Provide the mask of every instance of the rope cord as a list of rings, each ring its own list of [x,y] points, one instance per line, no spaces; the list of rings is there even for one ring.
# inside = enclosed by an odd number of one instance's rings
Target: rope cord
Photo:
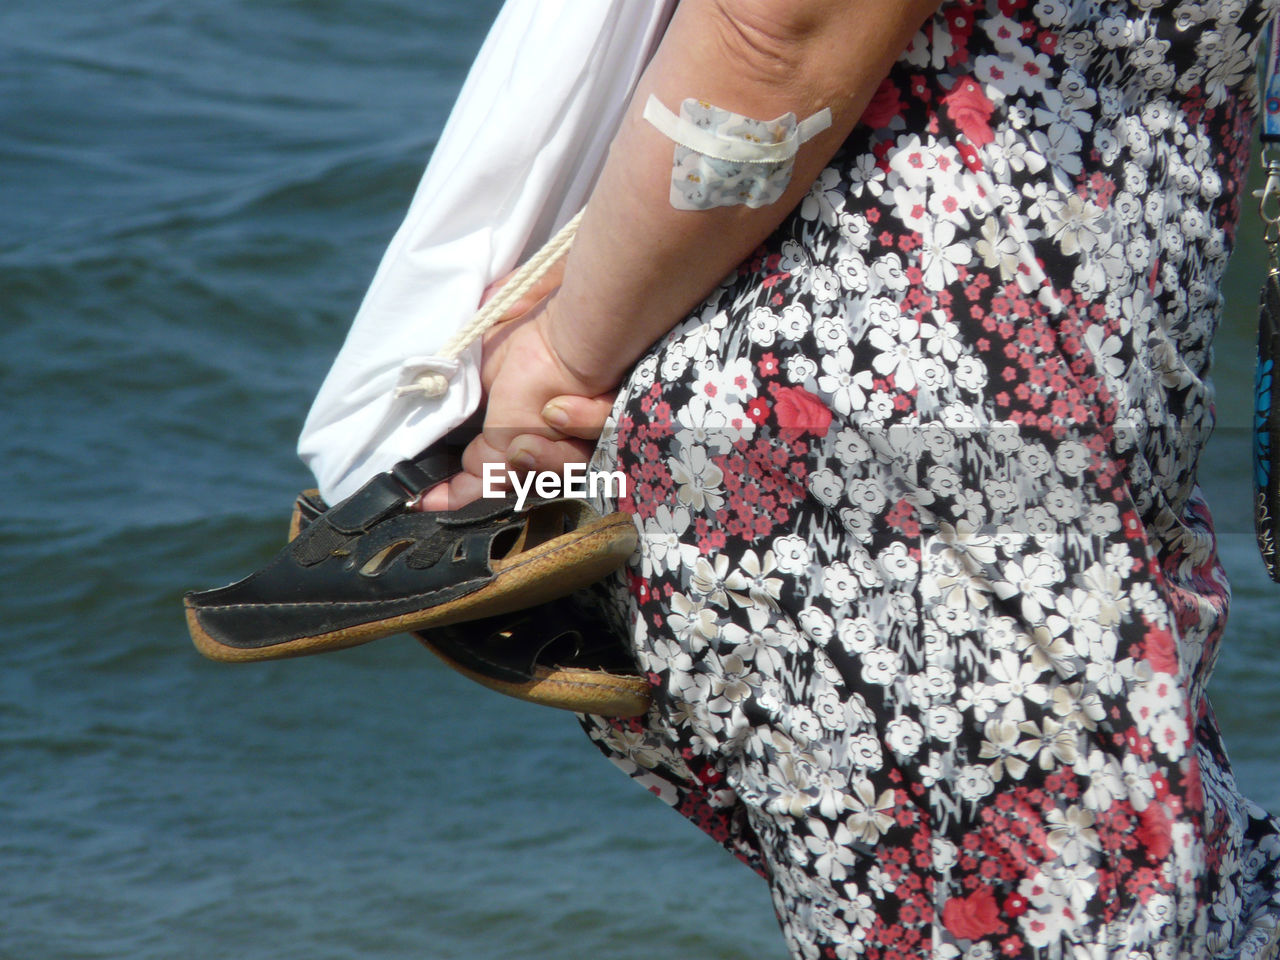
[[[446,342],[436,356],[444,360],[457,360],[464,350],[499,320],[503,314],[532,288],[569,249],[584,212],[580,210],[531,258],[516,271],[492,299],[488,302]],[[448,390],[449,378],[442,373],[428,373],[419,377],[411,384],[399,387],[395,392],[396,397],[418,393],[430,398],[442,396]]]

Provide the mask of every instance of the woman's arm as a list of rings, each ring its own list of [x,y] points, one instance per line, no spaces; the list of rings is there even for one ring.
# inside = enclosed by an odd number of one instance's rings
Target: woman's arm
[[[557,469],[570,461],[583,461],[590,445],[565,439],[590,434],[590,429],[550,428],[540,414],[552,398],[569,411],[601,409],[571,400],[611,391],[645,350],[678,322],[778,226],[799,201],[852,129],[890,67],[940,0],[682,0],[659,48],[642,79],[611,150],[565,265],[562,286],[538,311],[501,328],[485,344],[485,379],[489,392],[484,435],[464,455],[465,474],[423,504],[431,510],[459,505],[477,494],[482,463],[506,460],[519,469]],[[788,189],[778,201],[761,207],[729,206],[693,211],[673,209],[669,199],[674,144],[640,115],[651,93],[673,112],[690,96],[752,119],[769,120],[791,111],[801,120],[826,107],[832,111],[832,126],[799,149]]]
[[[643,78],[610,153],[567,262],[563,285],[545,322],[550,345],[567,367],[586,383],[602,390],[613,386],[646,349],[692,309],[778,226],[804,195],[856,123],[884,76],[926,17],[940,5],[936,0],[683,0]],[[650,93],[674,112],[690,96],[761,121],[792,111],[802,119],[826,107],[833,113],[831,127],[799,150],[789,188],[780,201],[755,209],[737,206],[691,211],[673,209],[668,199],[673,144],[639,115]]]

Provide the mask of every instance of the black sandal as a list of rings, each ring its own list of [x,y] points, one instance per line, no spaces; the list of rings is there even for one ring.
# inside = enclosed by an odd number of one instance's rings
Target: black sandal
[[[622,513],[602,516],[583,500],[567,498],[532,503],[517,511],[513,500],[482,499],[453,512],[423,513],[408,507],[422,492],[458,471],[453,450],[433,450],[373,478],[352,496],[316,516],[264,569],[230,586],[186,595],[185,603],[192,640],[203,655],[219,661],[269,660],[345,648],[397,633],[485,618],[546,603],[594,582],[618,569],[635,549],[636,533],[631,519]]]
[[[632,656],[604,613],[591,587],[528,610],[458,625],[415,632],[416,639],[448,666],[489,689],[532,703],[606,717],[630,718],[646,714],[651,702],[651,685],[637,673]]]
[[[606,612],[610,599],[603,584],[596,584],[530,609],[456,625],[415,632],[416,639],[449,667],[489,689],[534,704],[607,717],[629,718],[644,715],[651,703],[651,684],[636,671],[633,657]],[[291,517],[288,536],[290,542],[329,509],[317,490],[307,490],[298,495]]]

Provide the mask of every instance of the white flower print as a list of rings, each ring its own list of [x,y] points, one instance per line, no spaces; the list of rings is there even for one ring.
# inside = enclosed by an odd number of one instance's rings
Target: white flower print
[[[967,243],[955,240],[957,231],[955,224],[947,220],[937,219],[921,227],[921,264],[924,271],[924,282],[930,289],[938,289],[955,282],[959,275],[958,266],[969,263],[972,253]]]
[[[887,725],[885,736],[885,743],[901,758],[907,758],[915,755],[923,743],[924,731],[920,724],[908,717],[899,717]]]
[[[834,605],[841,606],[855,599],[859,592],[860,585],[847,564],[837,561],[824,569],[824,591]]]
[[[919,570],[919,564],[908,552],[907,545],[901,542],[897,542],[884,549],[877,558],[877,562],[884,575],[888,580],[902,582],[914,580]]]
[[[1182,759],[1189,745],[1190,734],[1188,724],[1181,714],[1169,710],[1159,715],[1152,728],[1151,739],[1156,750],[1172,761],[1178,761]]]
[[[827,353],[836,352],[842,349],[848,349],[849,332],[845,321],[837,316],[824,316],[816,319],[813,323],[813,334],[820,348]]]
[[[797,340],[807,332],[812,323],[813,319],[803,305],[793,303],[784,307],[781,316],[775,318],[777,333],[785,339],[791,341]]]
[[[820,875],[836,880],[844,880],[848,874],[848,868],[854,864],[857,855],[852,848],[853,835],[844,823],[839,823],[831,831],[823,821],[813,818],[807,822],[810,835],[806,840],[809,850],[816,855],[814,864]]]
[[[1109,335],[1102,327],[1095,325],[1088,328],[1085,333],[1085,343],[1090,349],[1095,359],[1100,365],[1103,373],[1110,378],[1118,378],[1125,372],[1125,361],[1120,355],[1121,343],[1118,337]]]
[[[668,460],[668,465],[677,487],[677,496],[681,502],[701,512],[708,506],[719,507],[723,501],[722,483],[723,474],[719,467],[708,457],[707,450],[702,446],[691,446],[684,451],[681,458]]]
[[[1054,612],[1047,615],[1046,624],[1053,635],[1057,636],[1069,633],[1074,639],[1078,651],[1083,657],[1088,655],[1089,645],[1100,639],[1103,631],[1100,619],[1102,607],[1097,597],[1085,590],[1074,588],[1057,596],[1054,602]]]
[[[905,392],[914,389],[916,385],[915,367],[921,357],[921,346],[918,336],[919,323],[909,317],[899,316],[892,329],[882,325],[872,329],[867,338],[878,351],[872,362],[873,369],[882,375],[892,375],[896,386]]]
[[[768,576],[776,569],[774,553],[767,551],[760,557],[754,551],[748,550],[743,554],[738,566],[724,582],[732,600],[742,607],[753,606],[776,609],[783,582],[780,578]]]
[[[1049,553],[1038,553],[1026,557],[1021,560],[1009,560],[1003,571],[1007,579],[993,581],[993,590],[1000,599],[1007,600],[1019,597],[1022,614],[1029,623],[1041,623],[1044,618],[1043,609],[1053,607],[1055,591],[1062,578],[1062,567],[1060,562]]]
[[[796,648],[792,638],[771,627],[749,631],[733,623],[722,625],[720,637],[720,649],[737,653],[744,661],[750,661],[762,676],[774,676],[783,667],[783,652]]]
[[[814,606],[807,606],[801,612],[798,618],[800,626],[805,634],[820,644],[824,644],[835,635],[835,622],[829,615],[819,608]]]
[[[847,487],[847,498],[850,503],[863,509],[872,514],[879,513],[885,506],[887,499],[882,485],[871,479],[861,478],[854,478],[849,481]]]
[[[985,684],[978,683],[963,686],[960,690],[956,705],[963,711],[972,712],[974,719],[980,722],[985,722],[1001,705],[995,696],[991,687]]]
[[[1073,805],[1064,810],[1049,810],[1045,818],[1050,828],[1047,840],[1066,864],[1070,865],[1081,861],[1088,857],[1091,851],[1101,847],[1094,825],[1095,819],[1092,812],[1079,806]]]
[[[863,408],[866,400],[866,392],[872,388],[872,373],[866,369],[853,372],[853,351],[847,346],[842,346],[834,353],[827,353],[822,357],[821,364],[824,374],[818,377],[818,387],[831,396],[833,409],[844,415]]]
[[[688,529],[690,518],[687,508],[677,507],[674,511],[665,503],[656,509],[652,524],[646,526],[640,541],[642,568],[646,576],[659,575],[665,571],[677,569],[680,562],[681,535]]]
[[[691,397],[688,403],[680,408],[676,417],[679,428],[676,435],[683,447],[702,447],[717,453],[728,452],[739,433],[731,428],[729,416],[724,409],[713,405],[707,395],[699,393]]]
[[[1034,174],[1039,173],[1046,165],[1046,160],[1042,155],[1034,150],[1026,137],[1015,128],[1003,128],[995,133],[993,141],[984,148],[984,159],[994,174],[1002,180],[1018,173],[1026,172]],[[1010,189],[1016,197],[1017,187],[1011,185]]]
[[[839,297],[841,286],[836,272],[830,267],[823,265],[812,269],[808,275],[809,284],[815,303],[822,304],[829,303]]]
[[[810,380],[816,375],[817,365],[814,361],[807,357],[797,355],[788,359],[786,366],[787,376],[792,383],[803,384]]]
[[[960,476],[955,470],[947,466],[933,465],[927,469],[927,483],[930,490],[936,495],[942,497],[952,497],[961,492],[962,488]]]
[[[801,204],[800,214],[804,219],[811,220],[820,219],[833,227],[838,221],[837,212],[844,206],[843,195],[840,191],[840,173],[836,169],[828,167],[816,179]]]
[[[811,258],[800,243],[794,240],[786,240],[781,246],[779,266],[782,271],[793,273],[807,269],[811,264]]]
[[[990,478],[983,483],[983,493],[988,504],[994,512],[1002,513],[1010,511],[1020,505],[1021,501],[1017,487],[1009,480],[994,478]]]
[[[963,717],[959,710],[947,704],[942,704],[931,707],[925,714],[926,728],[930,737],[934,739],[945,743],[954,741],[961,731],[963,724]]]
[[[611,728],[607,744],[618,754],[642,768],[653,768],[663,761],[662,753],[658,745],[649,741],[646,731],[627,728]]]
[[[844,290],[860,293],[864,292],[868,289],[870,274],[868,266],[863,258],[856,254],[843,257],[836,262],[835,272]]]
[[[900,292],[906,289],[909,282],[900,257],[893,253],[888,253],[876,259],[872,265],[872,273],[879,284],[889,291]]]
[[[849,170],[849,191],[852,196],[859,197],[863,194],[864,190],[873,196],[879,196],[884,190],[883,182],[886,175],[871,155],[867,154],[855,160]]]
[[[1018,725],[1010,720],[999,720],[993,719],[986,722],[983,732],[983,739],[978,756],[983,759],[993,761],[987,766],[992,780],[998,782],[1006,777],[1020,781],[1025,775],[1029,766],[1021,755]]]
[[[787,733],[791,735],[797,744],[809,745],[824,735],[815,712],[805,705],[791,707],[787,716]]]
[[[729,603],[726,591],[726,579],[729,567],[729,557],[724,554],[718,554],[713,557],[699,556],[695,562],[690,583],[693,592],[707,602],[726,608]]]
[[[877,643],[877,631],[868,617],[855,617],[841,620],[837,632],[842,647],[849,653],[854,655],[864,653],[872,649]]]
[[[813,698],[814,713],[823,728],[830,731],[842,731],[848,727],[848,717],[838,691],[833,685],[820,685],[815,691]]]
[[[703,660],[707,672],[698,676],[698,682],[707,685],[708,707],[714,712],[723,713],[750,696],[753,686],[759,682],[758,676],[736,652],[722,657],[713,651],[708,651]]]
[[[1074,193],[1069,193],[1062,202],[1050,202],[1046,219],[1046,228],[1050,237],[1058,242],[1063,254],[1067,256],[1090,251],[1096,248],[1105,225],[1104,211],[1091,201],[1082,198]]]
[[[953,365],[960,358],[963,347],[959,336],[960,330],[958,324],[949,318],[941,311],[933,311],[932,322],[921,323],[920,334],[926,340],[925,347],[928,353]]]
[[[839,513],[841,524],[847,533],[857,541],[864,544],[870,542],[873,536],[873,526],[871,516],[864,510],[852,507],[842,507]]]
[[[772,550],[777,568],[781,573],[794,576],[804,573],[807,569],[810,561],[810,553],[807,541],[803,538],[796,535],[788,535],[774,539]]]
[[[716,613],[705,606],[704,598],[699,596],[696,600],[683,593],[677,592],[670,599],[671,611],[668,617],[668,622],[675,636],[683,645],[696,652],[706,647],[706,641],[718,635],[718,623]]]
[[[1205,73],[1205,86],[1209,105],[1218,105],[1226,99],[1229,89],[1238,85],[1253,68],[1252,57],[1249,52],[1251,38],[1233,24],[1222,30],[1209,30],[1204,33],[1197,46],[1197,55],[1209,61],[1208,69]]]
[[[880,685],[887,685],[893,683],[897,678],[901,669],[901,656],[894,650],[883,647],[877,647],[868,651],[863,655],[861,673],[864,680],[869,683]]]
[[[1035,761],[1042,770],[1052,769],[1058,764],[1074,764],[1078,758],[1075,730],[1049,717],[1045,717],[1039,726],[1033,721],[1022,721],[1017,728],[1027,739],[1022,740],[1017,749],[1029,761]]]
[[[972,393],[978,393],[986,386],[988,375],[985,366],[976,357],[963,356],[958,359],[953,375],[953,379],[957,386]]]
[[[825,468],[811,474],[808,479],[808,485],[815,498],[828,507],[835,506],[839,501],[843,492],[843,481],[835,472]]]
[[[983,222],[981,228],[981,238],[975,243],[974,248],[984,267],[999,270],[1002,279],[1009,280],[1015,276],[1021,259],[1021,248],[1016,238],[1005,232],[996,217],[987,217]]]
[[[1058,27],[1065,24],[1069,9],[1069,5],[1063,0],[1038,0],[1034,7],[1033,11],[1038,21],[1048,27]]]
[[[683,341],[685,355],[694,360],[703,360],[714,354],[720,345],[721,333],[727,322],[727,317],[724,311],[717,311],[693,327]]]
[[[883,391],[877,391],[869,398],[865,412],[871,421],[879,423],[891,416],[894,410],[894,399],[890,393]]]
[[[688,358],[685,353],[683,346],[679,342],[671,344],[664,354],[660,368],[660,373],[663,380],[670,381],[677,380],[682,377],[688,365]]]
[[[869,590],[880,586],[884,583],[878,564],[859,543],[850,544],[848,552],[850,568],[864,589]]]
[[[848,821],[848,826],[856,838],[868,843],[876,843],[882,834],[892,826],[893,822],[892,812],[895,807],[892,790],[886,790],[877,796],[871,782],[863,777],[855,777],[852,786],[852,790],[845,803],[851,811]]]
[[[858,431],[847,427],[840,430],[836,437],[836,442],[834,450],[842,465],[847,467],[866,461],[871,455],[870,447],[862,437]]]
[[[879,739],[875,735],[868,733],[862,733],[849,738],[848,747],[853,763],[859,768],[869,770],[879,770],[883,764],[882,750]]]
[[[748,317],[748,335],[752,343],[762,346],[771,346],[775,341],[778,330],[778,317],[766,307],[756,307]]]
[[[1047,495],[1045,501],[1047,511],[1057,523],[1065,524],[1076,520],[1084,511],[1084,503],[1078,491],[1061,485],[1055,485]]]
[[[1011,651],[1004,651],[999,658],[993,659],[990,668],[990,675],[993,681],[990,685],[991,695],[1000,701],[1006,703],[1019,698],[1024,698],[1033,703],[1041,704],[1047,700],[1048,687],[1040,681],[1043,670],[1027,660],[1023,660]]]
[[[975,802],[990,794],[994,791],[995,785],[987,766],[982,764],[969,764],[960,769],[956,776],[955,786],[962,799],[971,802]]]

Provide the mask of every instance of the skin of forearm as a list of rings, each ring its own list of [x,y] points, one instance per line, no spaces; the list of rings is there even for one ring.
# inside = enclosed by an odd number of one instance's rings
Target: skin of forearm
[[[546,340],[563,365],[585,384],[602,392],[614,386],[640,355],[682,318],[769,235],[802,198],[857,121],[895,59],[939,3],[932,0],[683,0],[637,89],[591,199],[566,264],[562,288],[547,306]],[[780,201],[755,209],[740,205],[693,211],[676,210],[669,202],[673,144],[640,116],[650,93],[674,112],[685,98],[694,97],[748,117],[765,120],[792,111],[801,120],[827,106],[832,110],[832,127],[800,147],[790,184]]]

